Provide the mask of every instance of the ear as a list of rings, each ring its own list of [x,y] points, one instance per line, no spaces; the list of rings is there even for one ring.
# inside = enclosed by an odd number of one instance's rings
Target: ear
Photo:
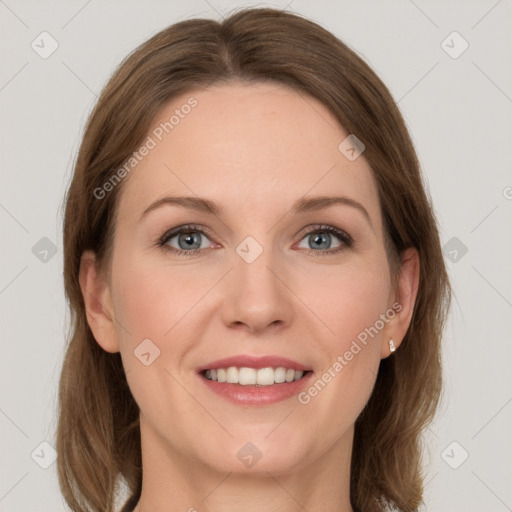
[[[115,325],[111,296],[109,286],[104,277],[102,272],[99,271],[95,253],[89,250],[83,253],[81,259],[79,275],[79,281],[85,305],[87,320],[95,339],[104,350],[111,353],[119,352],[119,345]]]
[[[393,300],[390,304],[390,308],[395,312],[395,316],[388,322],[383,332],[383,336],[381,348],[381,358],[386,358],[391,354],[389,340],[392,339],[396,348],[398,348],[405,336],[410,324],[416,300],[419,284],[420,270],[419,255],[417,249],[413,248],[409,248],[402,253],[401,262],[401,267],[398,282],[398,290],[391,296]]]

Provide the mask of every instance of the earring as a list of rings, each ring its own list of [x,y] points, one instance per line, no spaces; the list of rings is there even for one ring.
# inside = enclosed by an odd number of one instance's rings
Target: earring
[[[390,338],[389,343],[390,352],[394,352],[396,351],[396,347],[395,347],[393,339],[391,339]]]

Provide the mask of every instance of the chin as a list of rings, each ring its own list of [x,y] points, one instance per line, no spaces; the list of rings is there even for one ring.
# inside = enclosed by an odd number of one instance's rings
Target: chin
[[[222,444],[218,443],[200,454],[200,460],[212,469],[219,472],[236,474],[240,476],[247,475],[268,477],[268,473],[274,475],[290,473],[297,470],[306,463],[306,455],[308,451],[304,443],[293,441],[283,442],[282,436],[276,436],[274,440],[268,437],[269,429],[257,436],[250,437],[246,436],[231,438]]]

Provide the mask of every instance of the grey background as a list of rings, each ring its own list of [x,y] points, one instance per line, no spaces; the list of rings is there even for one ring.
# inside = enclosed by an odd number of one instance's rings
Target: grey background
[[[441,234],[455,295],[444,344],[445,392],[442,409],[427,435],[426,466],[426,511],[500,512],[512,509],[512,384],[511,359],[512,281],[510,258],[512,251],[512,181],[510,147],[512,140],[512,0],[449,1],[401,0],[383,2],[355,1],[278,1],[266,3],[212,0],[182,1],[30,1],[0,0],[0,39],[2,62],[0,69],[1,151],[0,219],[2,243],[0,266],[1,341],[0,376],[0,512],[65,511],[51,458],[54,439],[57,382],[64,349],[67,320],[62,283],[62,202],[86,118],[100,91],[121,59],[144,40],[169,24],[192,17],[220,18],[235,7],[246,5],[270,5],[299,12],[332,31],[364,57],[391,90],[404,115],[414,141],[441,227]],[[51,42],[38,36],[45,30],[58,42],[58,49],[45,60],[30,46],[33,41],[48,50]],[[449,34],[456,30],[470,46],[457,59],[449,55],[462,49],[463,40]]]

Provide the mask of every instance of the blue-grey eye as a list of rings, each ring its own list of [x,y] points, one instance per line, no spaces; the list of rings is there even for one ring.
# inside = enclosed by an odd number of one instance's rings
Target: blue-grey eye
[[[326,231],[317,231],[307,234],[303,239],[307,239],[309,247],[302,247],[299,245],[300,248],[313,249],[330,249],[332,244],[332,240],[333,236],[338,239],[337,235],[333,235],[333,234]],[[341,246],[340,242],[335,248]]]
[[[178,249],[185,250],[196,250],[209,247],[210,243],[207,237],[202,233],[198,231],[183,231],[172,237],[167,240],[166,244],[171,245],[172,241],[177,238]],[[201,242],[201,237],[205,238],[206,242],[202,247]]]

